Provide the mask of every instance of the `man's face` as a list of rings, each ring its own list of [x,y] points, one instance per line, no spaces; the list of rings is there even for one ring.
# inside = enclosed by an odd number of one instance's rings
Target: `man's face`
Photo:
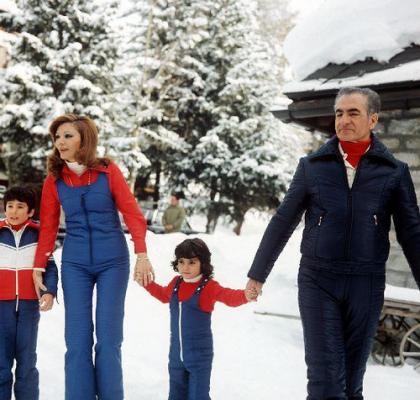
[[[376,125],[378,121],[378,114],[374,113],[370,115],[368,113],[367,100],[366,96],[358,93],[341,96],[338,100],[335,107],[335,128],[337,136],[340,140],[353,142],[366,141],[369,139],[371,131]]]
[[[178,197],[172,196],[170,198],[170,205],[174,206],[178,205],[179,201],[177,198]]]

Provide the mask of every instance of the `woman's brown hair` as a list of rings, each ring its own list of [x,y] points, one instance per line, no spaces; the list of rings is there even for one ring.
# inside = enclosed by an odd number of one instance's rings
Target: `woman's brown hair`
[[[96,152],[97,152],[98,136],[98,130],[93,120],[86,116],[82,116],[74,114],[63,114],[52,121],[49,127],[49,132],[54,145],[55,141],[55,136],[59,126],[65,123],[70,123],[79,133],[81,137],[81,143],[79,151],[76,153],[75,157],[77,162],[91,168],[101,165],[107,166],[110,162],[110,158],[98,158]],[[56,177],[60,176],[65,161],[61,159],[58,150],[54,147],[52,153],[48,156],[47,167],[49,173]]]

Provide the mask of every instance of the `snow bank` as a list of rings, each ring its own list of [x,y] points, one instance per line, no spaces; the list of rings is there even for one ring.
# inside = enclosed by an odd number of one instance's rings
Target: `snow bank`
[[[215,344],[215,356],[212,377],[211,395],[213,400],[253,400],[257,399],[272,400],[284,399],[291,400],[305,399],[306,389],[306,369],[304,361],[303,340],[300,321],[274,317],[257,315],[253,311],[271,311],[297,315],[297,293],[296,280],[299,258],[299,245],[302,230],[298,230],[292,237],[278,261],[264,288],[264,293],[258,302],[233,309],[217,303],[212,319]],[[166,400],[168,393],[168,380],[167,365],[169,341],[169,306],[161,304],[135,283],[130,280],[126,303],[125,338],[123,349],[123,359],[126,399]],[[221,284],[235,288],[243,288],[247,280],[246,275],[268,219],[265,215],[257,214],[246,220],[241,237],[234,236],[226,227],[219,227],[215,235],[199,235],[210,246],[215,271],[215,277]],[[62,293],[58,303],[51,312],[43,314],[40,325],[38,352],[42,400],[55,400],[64,398],[64,315]],[[367,399],[396,400],[420,398],[419,374],[415,373],[412,367],[395,368],[372,365],[368,366],[365,384],[365,393]],[[147,242],[150,257],[155,269],[157,282],[165,284],[172,278],[174,273],[169,264],[173,256],[174,247],[187,236],[182,234],[156,235],[149,232]],[[203,229],[203,220],[193,219],[194,228]],[[60,259],[60,250],[55,253],[58,263]]]
[[[298,80],[303,79],[313,72],[331,63],[351,63],[370,57],[381,62],[386,62],[395,55],[413,43],[420,44],[420,2],[416,0],[371,0],[367,2],[363,0],[354,0],[350,2],[344,2],[340,0],[325,0],[319,7],[312,12],[307,14],[288,35],[284,44],[285,54]]]

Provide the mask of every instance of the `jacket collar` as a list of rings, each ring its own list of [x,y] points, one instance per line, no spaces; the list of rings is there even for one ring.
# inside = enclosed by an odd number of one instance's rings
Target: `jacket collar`
[[[67,176],[71,176],[80,178],[77,174],[70,169],[66,164],[64,164],[61,171],[61,177]],[[94,171],[107,173],[109,174],[110,172],[107,166],[99,165],[92,168],[87,169],[81,176],[82,176],[87,173],[88,170]],[[51,175],[54,180],[55,181],[60,178],[52,175]]]
[[[34,221],[30,219],[21,229],[29,227],[38,230],[39,228],[39,224]],[[8,224],[6,219],[2,219],[4,220],[0,220],[0,229],[6,228],[10,228],[11,229],[10,225]]]
[[[395,158],[383,143],[372,132],[371,137],[372,141],[369,149],[366,153],[365,156],[374,158],[378,158],[387,161],[397,167],[397,161]],[[339,141],[336,135],[335,135],[316,151],[308,156],[309,161],[310,160],[327,157],[337,157],[342,160],[342,157],[339,151],[338,146]]]

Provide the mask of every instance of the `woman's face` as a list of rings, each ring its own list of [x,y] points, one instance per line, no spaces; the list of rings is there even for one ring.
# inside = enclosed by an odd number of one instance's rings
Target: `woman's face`
[[[81,144],[81,135],[71,123],[62,123],[58,128],[55,135],[55,140],[54,144],[60,154],[60,158],[66,161],[72,162],[76,161],[75,156],[80,148]]]

